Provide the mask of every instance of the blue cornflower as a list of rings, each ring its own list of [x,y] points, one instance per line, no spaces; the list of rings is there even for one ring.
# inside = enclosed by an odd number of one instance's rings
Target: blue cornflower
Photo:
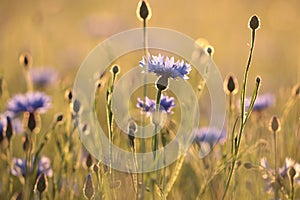
[[[51,166],[51,162],[49,158],[45,156],[42,156],[38,162],[37,174],[37,178],[40,174],[44,173],[46,176],[51,177],[53,176],[53,170]],[[21,158],[13,158],[13,169],[12,167],[11,173],[15,176],[26,176],[26,163],[25,159]],[[32,172],[33,169],[30,169],[29,172]]]
[[[136,100],[138,100],[137,107],[141,109],[142,111],[148,113],[146,114],[150,114],[154,112],[155,112],[156,107],[156,103],[155,100],[149,99],[151,98],[146,97],[145,102],[139,98]],[[172,110],[175,106],[174,98],[173,97],[169,97],[166,95],[162,95],[160,103],[160,111],[163,111],[169,114],[171,114],[173,113]]]
[[[4,121],[0,119],[0,143],[4,138],[4,134],[5,122]]]
[[[58,72],[52,68],[48,67],[41,67],[37,68],[30,68],[30,76],[33,83],[35,85],[39,87],[44,87],[48,85],[53,84],[58,80],[59,76]]]
[[[222,144],[226,141],[226,132],[223,130],[219,130],[218,128],[212,127],[213,128],[205,127],[201,127],[203,128],[196,129],[194,142],[195,141],[198,144],[203,143],[207,143],[211,146],[209,147],[213,147],[213,145],[217,143]]]
[[[253,107],[253,111],[261,111],[265,109],[270,107],[270,106],[274,105],[275,101],[275,98],[273,94],[267,93],[266,94],[258,95]],[[249,108],[251,100],[251,98],[246,98],[245,101],[245,110],[247,111]]]
[[[2,133],[5,127],[6,129],[7,123],[7,118],[8,116],[10,120],[11,118],[12,127],[15,133],[22,133],[24,131],[22,123],[20,119],[18,118],[13,118],[12,113],[10,112],[5,112],[0,114],[0,133],[2,129]]]
[[[179,60],[175,62],[173,57],[170,58],[166,56],[166,58],[160,54],[157,56],[152,55],[152,60],[150,55],[148,55],[148,60],[147,58],[148,64],[148,72],[152,72],[159,76],[167,78],[171,78],[175,79],[175,78],[179,77],[183,79],[188,79],[188,75],[191,70],[191,68],[190,64],[189,64],[184,61],[179,61]],[[146,66],[146,60],[144,56],[140,63],[141,68]]]
[[[51,106],[51,98],[44,93],[38,92],[29,92],[25,94],[20,94],[16,95],[8,101],[7,108],[8,111],[13,113],[13,115],[17,115],[23,112],[35,113],[33,112],[43,113],[47,111]]]

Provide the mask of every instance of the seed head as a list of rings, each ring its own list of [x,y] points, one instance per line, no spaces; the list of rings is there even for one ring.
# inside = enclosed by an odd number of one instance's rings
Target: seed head
[[[73,95],[71,90],[67,89],[65,92],[65,98],[68,103],[70,103],[72,101]]]
[[[295,176],[296,176],[296,172],[297,173],[294,167],[292,165],[289,169],[288,173],[291,181],[293,181]]]
[[[169,82],[167,77],[161,76],[156,82],[156,87],[158,90],[163,91],[167,89],[168,87]]]
[[[76,113],[78,113],[80,109],[81,105],[79,101],[80,100],[75,99],[73,103],[73,111]]]
[[[23,139],[23,148],[24,152],[28,152],[30,148],[30,143],[29,138],[27,133],[26,133]]]
[[[9,116],[5,117],[7,118],[6,131],[6,136],[8,140],[9,143],[13,135],[13,129],[11,120]]]
[[[43,173],[41,174],[40,174],[36,182],[35,189],[36,190],[40,193],[42,193],[46,190],[47,186],[47,179],[45,174]]]
[[[117,74],[119,71],[119,67],[116,65],[112,67],[112,70],[113,74]]]
[[[86,164],[87,168],[90,168],[93,164],[93,159],[91,154],[88,154],[87,158],[86,159]]]
[[[248,162],[246,162],[245,164],[244,162],[244,166],[247,170],[248,169],[254,168],[253,167],[252,163]]]
[[[209,45],[209,47],[208,45],[205,49],[209,56],[212,56],[214,52],[214,48],[213,47]]]
[[[32,65],[32,58],[29,52],[23,52],[19,57],[19,61],[20,65],[21,65],[26,69],[30,68]]]
[[[233,95],[237,94],[238,90],[238,82],[236,78],[233,74],[230,74],[226,76],[224,83],[224,90],[228,96],[229,95],[231,94]]]
[[[260,22],[259,18],[255,15],[251,17],[249,23],[249,27],[253,30],[255,30],[259,28],[260,26]]]
[[[278,118],[275,116],[273,116],[270,122],[270,124],[269,128],[271,132],[276,133],[274,132],[279,132],[281,128],[280,126],[280,122]]]
[[[151,16],[151,9],[149,5],[145,0],[141,0],[138,4],[137,9],[137,15],[138,19],[142,21],[149,20],[150,20]]]
[[[88,174],[86,182],[84,185],[83,189],[83,193],[86,199],[90,200],[91,198],[92,200],[95,194],[94,188],[91,176],[92,175]]]
[[[298,97],[300,97],[300,83],[296,85],[295,85],[292,90],[292,95],[297,98]]]

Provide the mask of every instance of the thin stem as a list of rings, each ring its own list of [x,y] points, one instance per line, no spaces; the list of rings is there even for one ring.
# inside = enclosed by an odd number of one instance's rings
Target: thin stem
[[[139,199],[144,199],[144,187],[145,189],[144,182],[144,172],[143,174],[144,168],[144,155],[143,155],[145,151],[145,138],[144,140],[145,132],[145,127],[144,129],[145,121],[145,117],[146,116],[142,115],[142,130],[141,149],[142,154],[141,159],[141,166],[142,170],[141,177],[141,194]],[[148,54],[147,41],[146,20],[143,20],[143,39],[145,63],[145,71],[147,72],[148,70],[148,60],[147,58]],[[144,73],[144,81],[143,92],[144,102],[146,102],[147,90],[147,74],[148,73]],[[145,103],[144,106],[144,110],[146,106],[146,104]]]
[[[278,179],[277,162],[277,142],[276,133],[274,130],[273,134],[274,138],[274,164],[275,168],[274,166],[275,172],[275,188],[274,199],[277,200],[278,198],[278,187],[277,183]]]
[[[157,121],[159,117],[158,118],[160,105],[161,95],[162,91],[160,90],[157,91],[156,103],[156,107],[154,115],[155,120],[154,118],[155,122],[156,120],[155,124],[154,135],[152,137],[152,148],[154,161],[156,158],[156,152],[158,148],[158,135],[157,137],[158,131],[158,127],[159,125]]]
[[[245,116],[245,102],[246,90],[247,82],[249,71],[249,69],[251,62],[254,46],[255,38],[255,31],[256,30],[252,29],[252,37],[250,51],[246,68],[244,75],[242,91],[241,92],[241,106],[240,104],[241,110],[241,120],[240,127],[237,139],[237,143],[235,146],[235,151],[234,156],[232,162],[232,164],[229,175],[226,185],[224,193],[222,199],[224,200],[228,191],[232,176],[235,170],[237,158],[239,153],[240,143],[241,143],[242,135],[246,123]],[[250,109],[247,110],[250,112]]]

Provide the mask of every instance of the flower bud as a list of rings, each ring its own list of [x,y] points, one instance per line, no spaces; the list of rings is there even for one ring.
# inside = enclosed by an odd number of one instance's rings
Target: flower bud
[[[253,30],[254,30],[258,29],[260,25],[260,21],[258,17],[255,15],[253,16],[252,16],[249,22],[249,27]]]
[[[270,122],[270,128],[269,126],[270,131],[275,132],[273,133],[280,131],[280,123],[279,119],[275,116],[273,116]]]
[[[136,10],[138,19],[140,19],[142,21],[149,20],[151,17],[151,10],[149,5],[145,0],[141,0],[138,4],[137,11]]]
[[[19,63],[26,69],[30,68],[32,64],[32,58],[29,52],[23,52],[19,57]]]
[[[163,91],[167,89],[168,87],[169,82],[167,77],[161,76],[156,82],[156,87],[158,90]]]
[[[91,176],[92,175],[88,174],[86,182],[84,185],[83,189],[83,193],[86,199],[90,200],[91,198],[92,200],[95,194],[94,188]]]
[[[41,174],[40,174],[36,182],[35,189],[37,191],[40,193],[42,193],[46,190],[47,186],[47,179],[45,174],[43,173]]]

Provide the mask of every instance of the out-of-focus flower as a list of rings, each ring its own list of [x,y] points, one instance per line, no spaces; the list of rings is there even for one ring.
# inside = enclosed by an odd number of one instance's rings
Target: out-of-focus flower
[[[51,98],[44,93],[40,92],[29,92],[25,94],[18,94],[16,95],[8,101],[7,108],[8,111],[13,113],[13,115],[17,115],[23,112],[35,113],[36,112],[41,113],[45,113],[51,106]]]
[[[273,94],[267,93],[266,94],[258,95],[253,107],[253,111],[261,111],[270,107],[274,105],[275,103],[275,98]],[[245,110],[248,110],[250,105],[251,99],[252,98],[246,98],[245,101]]]
[[[31,79],[34,85],[38,87],[44,87],[53,84],[57,81],[59,77],[59,73],[54,69],[49,67],[40,67],[38,68],[30,68],[30,72]]]
[[[149,115],[154,112],[155,112],[156,107],[156,103],[155,100],[149,99],[151,98],[146,97],[145,102],[142,99],[138,98],[138,100],[137,107],[141,109],[142,111],[147,113],[147,115]],[[173,113],[172,110],[175,106],[174,98],[173,97],[169,97],[166,95],[162,95],[162,97],[160,103],[160,111],[163,111],[169,114],[171,114]]]
[[[147,61],[148,63],[148,72],[152,72],[159,76],[166,78],[172,78],[174,79],[178,77],[184,79],[188,79],[188,75],[191,70],[191,68],[190,64],[189,64],[182,60],[183,61],[174,61],[174,57],[169,58],[160,54],[157,56],[152,55],[152,59],[150,55],[149,54],[146,62],[146,60],[145,56],[140,62],[140,66],[142,67],[146,67],[146,63]]]
[[[194,140],[197,144],[204,143],[208,143],[210,146],[211,147],[216,144],[224,144],[224,143],[226,140],[226,132],[223,130],[219,130],[218,128],[212,127],[211,128],[207,127],[201,127],[203,128],[196,129],[195,132],[195,136]]]
[[[265,188],[265,192],[272,192],[274,191],[275,183],[275,170],[270,168],[267,159],[264,157],[263,157],[260,162],[260,164],[264,171],[262,176],[266,183]],[[290,168],[296,169],[295,170],[296,174],[295,175],[293,178],[294,178],[295,182],[296,183],[300,185],[300,164],[295,162],[294,160],[290,158],[286,158],[283,167],[278,169],[279,180],[281,179],[285,179],[287,180],[289,179],[288,172]],[[279,187],[284,187],[286,186],[282,185],[279,184],[284,184],[284,182],[280,181],[277,180],[277,184],[278,184],[281,186]]]
[[[3,132],[3,135],[7,125],[7,117],[9,117],[12,121],[11,120],[12,126],[12,130],[13,128],[14,133],[19,134],[19,133],[23,133],[24,130],[22,124],[21,120],[18,118],[12,118],[12,113],[8,112],[5,112],[0,114],[0,133]]]
[[[51,166],[51,162],[49,158],[45,156],[42,156],[38,162],[37,175],[38,176],[42,173],[44,173],[46,176],[51,177],[53,176],[53,171]],[[26,163],[25,159],[21,158],[13,158],[13,166],[11,172],[14,176],[26,176]],[[30,169],[30,171],[31,173],[33,169]]]

